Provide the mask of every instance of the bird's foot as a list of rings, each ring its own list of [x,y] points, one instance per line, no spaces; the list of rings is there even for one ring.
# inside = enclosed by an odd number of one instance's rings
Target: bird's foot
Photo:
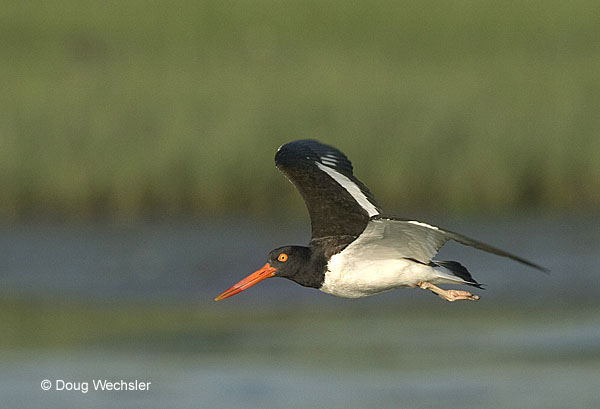
[[[442,298],[450,302],[461,300],[470,300],[475,301],[479,299],[479,296],[471,293],[467,291],[459,290],[445,290],[432,284],[428,282],[419,282],[417,285],[422,289],[429,290],[436,294]]]

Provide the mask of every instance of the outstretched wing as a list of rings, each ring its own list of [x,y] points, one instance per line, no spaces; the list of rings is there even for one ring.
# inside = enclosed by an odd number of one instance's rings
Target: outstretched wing
[[[384,247],[402,257],[413,259],[425,264],[429,263],[437,252],[447,241],[452,240],[490,253],[509,258],[542,271],[548,271],[545,268],[513,254],[459,234],[421,222],[384,216],[375,216],[359,240],[371,241],[374,247]]]
[[[342,152],[333,147],[326,145],[314,140],[297,140],[281,146],[275,156],[275,165],[293,183],[302,196],[308,209],[311,221],[312,233],[312,238],[316,239],[331,236],[358,236],[366,227],[370,218],[381,213],[381,208],[367,187],[354,177],[352,164]]]

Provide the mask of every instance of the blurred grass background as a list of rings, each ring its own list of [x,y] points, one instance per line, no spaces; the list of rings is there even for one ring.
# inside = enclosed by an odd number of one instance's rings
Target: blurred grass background
[[[597,211],[600,201],[600,3],[591,0],[557,1],[353,1],[327,0],[119,1],[61,0],[41,2],[7,0],[0,9],[0,185],[0,305],[0,393],[6,405],[16,407],[111,407],[108,394],[77,401],[76,394],[42,394],[39,381],[64,376],[147,376],[157,387],[141,407],[264,407],[283,407],[295,401],[307,407],[397,407],[400,401],[411,407],[599,407],[594,379],[599,367],[597,303]],[[340,148],[353,160],[357,174],[387,211],[411,217],[427,212],[440,221],[477,213],[494,214],[483,223],[460,225],[460,231],[523,255],[552,269],[554,275],[540,282],[535,274],[521,276],[517,266],[471,259],[491,288],[479,304],[448,304],[428,294],[405,292],[349,301],[322,296],[288,283],[273,283],[224,304],[212,302],[215,295],[262,263],[265,250],[300,238],[300,226],[290,221],[284,227],[252,220],[276,212],[307,216],[298,193],[272,165],[277,146],[299,138],[315,138]],[[137,218],[153,219],[151,223],[126,223]],[[113,407],[123,407],[123,398],[114,398]],[[264,385],[256,383],[257,375],[266,375]]]
[[[297,138],[316,138],[341,148],[353,161],[358,174],[386,208],[445,210],[457,213],[514,211],[523,208],[554,211],[589,210],[600,206],[600,3],[591,0],[494,2],[490,1],[268,1],[155,1],[101,2],[67,0],[50,2],[4,2],[0,16],[0,72],[3,96],[0,100],[0,218],[12,221],[41,215],[71,219],[135,217],[142,214],[205,216],[238,212],[260,216],[276,209],[301,209],[303,205],[294,190],[288,187],[271,162],[278,145]]]

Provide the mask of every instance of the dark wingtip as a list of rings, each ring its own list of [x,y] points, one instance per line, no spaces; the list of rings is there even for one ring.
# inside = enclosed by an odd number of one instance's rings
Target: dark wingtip
[[[527,260],[525,260],[521,258],[520,258],[516,260],[520,262],[522,262],[521,263],[538,270],[544,273],[545,274],[550,275],[550,269],[547,268],[534,263]]]
[[[546,274],[550,274],[550,270],[516,255],[511,253],[481,242],[453,232],[445,230],[446,233],[449,234],[450,238],[462,244],[466,245],[494,254],[512,259],[518,262],[540,271]]]
[[[535,265],[536,269],[537,269],[543,273],[547,275],[551,275],[551,270],[547,268],[541,266]]]

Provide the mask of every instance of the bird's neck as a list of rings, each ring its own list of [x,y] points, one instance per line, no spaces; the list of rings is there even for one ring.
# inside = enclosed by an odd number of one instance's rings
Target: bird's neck
[[[327,266],[327,262],[322,250],[318,247],[311,246],[309,247],[303,247],[305,254],[304,258],[305,262],[301,264],[300,268],[290,277],[286,277],[305,287],[320,288],[324,280],[324,276]]]

